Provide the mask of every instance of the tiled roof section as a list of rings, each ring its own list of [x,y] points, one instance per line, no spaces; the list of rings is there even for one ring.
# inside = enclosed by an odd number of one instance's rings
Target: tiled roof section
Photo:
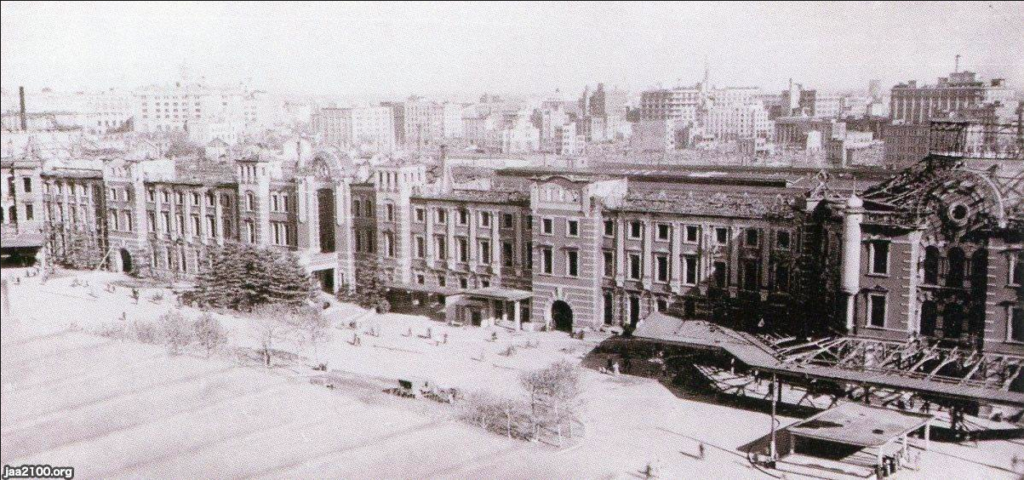
[[[175,161],[175,173],[176,179],[182,182],[208,184],[217,184],[232,183],[236,181],[235,176],[235,170],[232,164],[205,160],[191,159],[179,159]]]
[[[454,190],[447,193],[425,194],[413,196],[417,198],[432,200],[459,201],[481,203],[504,204],[528,204],[530,200],[528,193],[516,191],[495,191],[473,190]]]
[[[789,197],[779,194],[773,195],[742,193],[717,193],[709,195],[696,195],[692,192],[662,192],[630,192],[622,205],[613,209],[621,211],[663,213],[704,216],[743,218],[790,218],[795,214]]]

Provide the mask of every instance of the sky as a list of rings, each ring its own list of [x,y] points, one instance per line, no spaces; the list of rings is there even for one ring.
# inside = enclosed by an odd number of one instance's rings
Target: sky
[[[781,91],[790,78],[808,87],[826,90],[866,89],[868,80],[878,78],[887,86],[911,79],[933,83],[954,69],[954,55],[961,54],[961,67],[979,72],[984,78],[1006,78],[1013,88],[1024,89],[1024,2],[930,3],[605,3],[245,3],[1,3],[0,8],[0,84],[9,91],[23,84],[27,89],[92,90],[174,82],[185,70],[191,78],[204,77],[213,84],[248,80],[255,86],[280,93],[384,97],[491,93],[546,94],[558,89],[576,95],[585,86],[601,82],[635,91],[658,85],[694,84],[701,79],[707,62],[712,83],[718,86],[756,86]]]

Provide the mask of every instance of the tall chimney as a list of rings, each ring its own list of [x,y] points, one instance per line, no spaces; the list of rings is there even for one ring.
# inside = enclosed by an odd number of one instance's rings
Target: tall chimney
[[[20,127],[22,131],[27,131],[27,118],[26,109],[25,92],[23,86],[19,86],[19,92],[20,108],[19,115],[20,123]]]

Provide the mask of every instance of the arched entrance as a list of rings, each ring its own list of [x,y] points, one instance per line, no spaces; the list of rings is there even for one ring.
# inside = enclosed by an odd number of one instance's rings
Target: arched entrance
[[[573,321],[573,311],[569,304],[561,300],[556,300],[552,305],[551,314],[551,318],[555,328],[558,330],[570,332],[572,331]]]
[[[126,249],[121,249],[119,253],[121,262],[121,271],[124,273],[130,273],[133,271],[133,267],[132,258],[130,252]]]

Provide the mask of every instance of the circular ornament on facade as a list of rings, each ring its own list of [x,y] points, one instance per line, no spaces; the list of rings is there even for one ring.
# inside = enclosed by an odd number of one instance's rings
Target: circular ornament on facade
[[[950,222],[959,226],[965,226],[971,214],[971,210],[969,206],[962,202],[957,201],[949,205],[946,211],[946,215]]]

